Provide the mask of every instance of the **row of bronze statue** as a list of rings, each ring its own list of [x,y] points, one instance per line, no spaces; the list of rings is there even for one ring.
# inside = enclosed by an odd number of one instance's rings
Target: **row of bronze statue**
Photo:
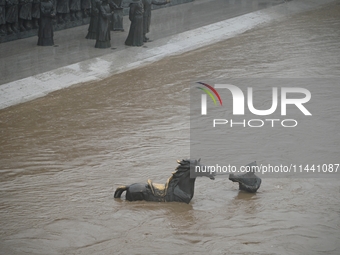
[[[149,33],[151,17],[151,8],[152,4],[157,5],[169,4],[170,0],[123,0],[105,0],[0,0],[0,35],[3,36],[38,28],[38,45],[43,46],[49,46],[54,45],[53,36],[53,27],[55,23],[62,24],[67,22],[81,19],[90,16],[90,22],[86,39],[96,39],[95,48],[106,48],[111,47],[110,42],[110,31],[124,31],[123,24],[123,4],[129,7],[129,19],[131,23],[128,36],[124,44],[130,46],[142,46],[144,42],[149,41],[145,34]]]
[[[124,31],[123,26],[123,7],[119,6],[112,1],[106,0],[92,0],[90,22],[88,30],[88,34],[86,35],[86,39],[96,39],[95,48],[106,48],[111,47],[110,40],[111,39],[110,34],[110,30],[119,30]]]
[[[88,39],[96,39],[95,48],[106,48],[111,47],[110,40],[110,22],[112,19],[115,28],[112,30],[120,30],[124,32],[122,19],[123,19],[122,5],[118,6],[112,1],[108,0],[94,0],[91,10],[91,18],[87,36],[85,37]],[[131,0],[129,4],[129,19],[131,23],[128,36],[125,42],[126,45],[131,46],[141,46],[150,39],[145,36],[150,30],[151,12],[151,8],[152,4],[159,5],[169,4],[170,0]]]
[[[39,19],[45,17],[46,15],[51,16],[52,13],[46,13],[46,3],[50,1],[42,0],[0,0],[0,36],[15,34],[19,32],[27,31],[33,29],[37,29],[39,26]],[[63,24],[69,20],[73,21],[82,19],[88,17],[90,14],[91,4],[91,0],[50,0],[53,7],[53,17],[57,18],[59,24]]]

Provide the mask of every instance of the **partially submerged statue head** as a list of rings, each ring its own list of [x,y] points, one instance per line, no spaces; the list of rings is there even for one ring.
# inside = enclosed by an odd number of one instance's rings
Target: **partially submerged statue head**
[[[261,178],[260,178],[254,174],[256,168],[257,170],[257,166],[256,161],[255,161],[251,163],[247,165],[246,164],[247,173],[238,175],[232,174],[229,175],[229,179],[233,182],[238,182],[239,184],[239,189],[247,192],[254,193],[260,188],[261,182]]]

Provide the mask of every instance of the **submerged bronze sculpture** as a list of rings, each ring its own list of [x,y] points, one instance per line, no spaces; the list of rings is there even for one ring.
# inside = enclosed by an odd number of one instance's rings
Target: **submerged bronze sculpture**
[[[232,174],[229,175],[229,179],[233,182],[238,182],[239,184],[239,189],[247,192],[254,193],[260,188],[261,182],[261,178],[260,178],[254,174],[256,168],[257,170],[257,166],[256,161],[255,161],[245,166],[249,169],[247,173],[238,175]]]
[[[193,197],[194,193],[194,188],[196,177],[190,179],[190,168],[195,168],[195,166],[200,166],[200,160],[183,160],[181,161],[177,161],[179,165],[176,170],[168,180],[165,184],[158,184],[154,183],[150,180],[146,183],[135,183],[128,186],[122,186],[117,188],[114,194],[114,198],[120,198],[123,192],[126,191],[126,199],[130,201],[136,201],[141,200],[161,202],[171,202],[173,201],[189,203]],[[203,175],[202,173],[200,176],[206,176],[210,178],[210,179],[214,179],[214,175],[208,172]]]

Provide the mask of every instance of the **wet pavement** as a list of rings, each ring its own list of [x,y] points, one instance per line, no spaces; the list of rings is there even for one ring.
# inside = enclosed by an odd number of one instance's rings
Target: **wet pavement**
[[[0,110],[0,254],[200,254],[339,254],[340,203],[339,198],[340,186],[338,178],[273,178],[264,180],[257,194],[240,193],[237,185],[224,178],[219,178],[214,181],[206,178],[197,178],[194,198],[190,204],[133,202],[112,198],[116,186],[145,181],[149,178],[159,183],[165,182],[177,165],[175,160],[190,156],[189,88],[192,81],[214,77],[221,79],[244,77],[312,77],[319,78],[340,77],[340,48],[338,43],[340,38],[340,5],[338,0],[314,10],[308,11],[253,28],[226,40],[182,54],[166,57],[155,63],[122,72],[107,78],[63,89],[38,99]],[[339,138],[339,117],[338,87],[333,87],[333,97],[328,98],[327,107],[320,109],[320,114],[326,122],[333,115],[332,130],[336,133],[322,134],[330,140]],[[338,147],[316,148],[314,153],[326,153],[336,155]],[[277,151],[283,157],[290,157],[295,151]],[[267,151],[277,150],[276,144],[272,144],[269,137]],[[224,152],[230,157],[235,153],[229,145]],[[320,87],[318,93],[325,94],[324,88]],[[231,144],[238,142],[231,136]],[[239,145],[246,148],[248,144]]]
[[[85,37],[87,33],[88,25],[78,27],[55,32],[54,38],[55,42],[55,47],[36,47],[37,37],[19,40],[1,44],[0,45],[1,67],[1,84],[16,80],[41,73],[89,59],[98,57],[131,48],[123,44],[127,36],[130,22],[127,16],[123,17],[125,32],[111,32],[111,43],[112,47],[109,49],[98,49],[94,48],[95,40],[86,40]],[[230,18],[261,9],[266,7],[268,2],[275,2],[269,0],[262,3],[258,1],[242,1],[201,1],[203,0],[152,11],[152,28],[149,34],[150,39],[155,40],[197,28]]]
[[[112,36],[112,49],[94,49],[95,40],[84,40],[87,33],[88,25],[78,27],[61,31],[56,31],[54,37],[57,50],[50,47],[36,47],[37,37],[19,40],[6,43],[0,45],[2,62],[1,65],[2,83],[25,77],[74,63],[87,59],[101,56],[112,52],[112,50],[120,50],[130,48],[123,44],[127,36],[130,22],[127,16],[123,17],[125,32],[111,32]],[[280,3],[284,1],[256,1],[252,0],[240,2],[235,1],[199,0],[192,3],[169,7],[164,9],[156,10],[152,12],[152,29],[149,35],[151,39],[156,40],[164,37],[173,35],[220,21],[237,16],[269,6],[269,3]],[[22,72],[18,76],[13,78],[7,77],[15,73],[13,69],[19,70]],[[33,64],[38,66],[35,70],[30,70]],[[44,59],[45,64],[41,63],[41,58]]]
[[[36,37],[0,44],[0,53],[1,57],[0,68],[0,92],[0,108],[6,107],[31,100],[45,95],[53,91],[88,81],[99,80],[114,74],[120,72],[155,61],[167,56],[181,53],[235,36],[258,25],[273,21],[289,15],[314,8],[320,5],[320,1],[303,1],[299,0],[287,2],[272,0],[264,1],[260,0],[228,1],[220,0],[206,1],[202,0],[153,11],[151,32],[149,36],[153,41],[140,48],[128,47],[124,45],[129,25],[128,17],[124,18],[125,32],[112,32],[112,47],[108,49],[98,49],[94,48],[95,41],[83,39],[87,32],[87,26],[83,26],[55,32],[55,43],[57,47],[36,47]],[[259,8],[264,10],[256,12]]]

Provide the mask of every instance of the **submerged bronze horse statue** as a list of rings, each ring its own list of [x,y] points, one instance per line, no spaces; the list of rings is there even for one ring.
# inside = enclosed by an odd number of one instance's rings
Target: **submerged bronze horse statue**
[[[237,174],[231,174],[229,175],[229,179],[233,182],[238,182],[239,184],[239,190],[242,190],[247,192],[254,193],[260,188],[262,180],[257,176],[255,174],[255,170],[258,169],[256,161],[255,161],[251,163],[247,165],[246,164],[247,173],[243,174],[235,175]]]
[[[189,203],[193,197],[194,193],[194,188],[196,176],[190,176],[190,168],[195,169],[195,166],[200,166],[200,160],[185,160],[179,161],[178,159],[178,166],[175,171],[165,184],[160,184],[154,183],[149,179],[146,184],[144,183],[135,183],[128,186],[121,186],[117,188],[114,194],[114,198],[120,198],[123,192],[126,191],[126,199],[130,201],[144,200],[148,201],[167,202],[171,202],[173,201]],[[213,180],[215,175],[208,172],[203,174]],[[199,176],[203,176],[201,172]]]

